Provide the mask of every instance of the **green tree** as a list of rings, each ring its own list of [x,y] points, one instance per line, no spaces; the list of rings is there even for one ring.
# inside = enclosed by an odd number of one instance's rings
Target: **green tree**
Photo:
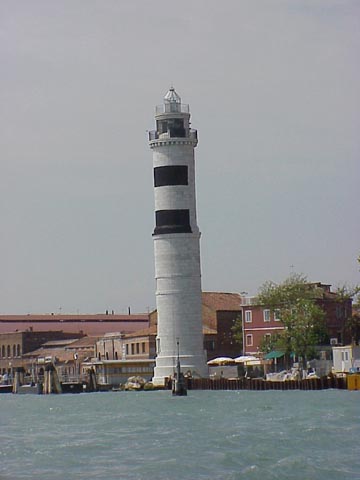
[[[343,305],[343,309],[345,317],[345,325],[343,333],[344,338],[351,339],[351,343],[358,343],[360,339],[360,326],[359,301],[360,285],[351,286],[347,285],[344,285],[337,287],[336,292],[338,301]],[[351,307],[349,300],[353,300],[354,313]]]
[[[259,347],[259,351],[265,354],[270,353],[271,351],[279,349],[279,350],[284,351],[284,349],[281,340],[281,334],[277,334],[277,333],[270,336],[264,335],[265,336],[261,339]]]
[[[233,325],[231,328],[231,332],[233,341],[239,346],[241,351],[243,351],[243,336],[242,319],[241,315],[238,315],[235,320]]]
[[[359,344],[360,340],[360,315],[359,313],[355,313],[350,317],[348,318],[345,326],[346,332],[349,336],[352,344]]]
[[[301,357],[303,368],[306,368],[308,358],[314,355],[314,347],[322,341],[326,334],[324,319],[325,314],[321,307],[317,304],[317,299],[321,298],[322,292],[316,285],[310,284],[304,276],[297,274],[293,274],[281,284],[276,284],[273,282],[267,282],[260,288],[258,299],[260,304],[277,312],[277,316],[283,324],[284,328],[277,341],[276,347],[283,350],[288,360],[291,353]]]

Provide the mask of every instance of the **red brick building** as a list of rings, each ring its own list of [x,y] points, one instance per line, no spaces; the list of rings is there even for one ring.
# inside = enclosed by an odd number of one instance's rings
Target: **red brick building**
[[[242,297],[242,304],[243,333],[244,341],[244,355],[253,355],[259,353],[259,347],[262,340],[266,336],[270,337],[281,332],[284,327],[277,317],[276,312],[271,312],[268,308],[258,305],[256,297]],[[331,345],[342,344],[347,342],[345,326],[347,319],[351,316],[352,304],[352,300],[344,300],[335,293],[331,291],[331,285],[319,283],[308,284],[317,289],[317,304],[325,311],[325,322]],[[318,296],[319,290],[322,296]]]
[[[208,360],[222,356],[236,357],[241,355],[241,348],[234,340],[232,328],[237,318],[241,318],[241,295],[237,293],[207,292],[202,292],[202,308],[204,332],[204,347],[207,352]]]

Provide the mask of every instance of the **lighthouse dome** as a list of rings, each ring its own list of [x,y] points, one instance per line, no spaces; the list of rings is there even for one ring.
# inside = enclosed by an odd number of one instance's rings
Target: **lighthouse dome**
[[[174,87],[171,87],[167,93],[164,98],[164,103],[174,103],[181,104],[181,99],[180,97],[175,90]]]

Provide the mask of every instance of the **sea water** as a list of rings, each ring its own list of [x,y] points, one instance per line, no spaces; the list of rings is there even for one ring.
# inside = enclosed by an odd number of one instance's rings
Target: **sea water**
[[[187,397],[172,397],[169,391],[88,393],[73,395],[0,395],[0,480],[42,479],[47,480],[82,479],[129,480],[218,479],[224,480],[247,479],[352,480],[360,478],[360,392],[336,390],[318,391],[189,391]]]

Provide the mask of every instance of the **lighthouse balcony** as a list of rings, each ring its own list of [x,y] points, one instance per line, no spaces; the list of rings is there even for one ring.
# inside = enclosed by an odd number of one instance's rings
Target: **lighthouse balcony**
[[[159,115],[167,113],[189,113],[189,105],[187,104],[183,104],[175,102],[169,102],[171,103],[166,103],[161,105],[157,105],[155,108],[155,115]]]
[[[193,129],[189,129],[188,135],[186,135],[186,131],[183,129],[175,129],[177,128],[171,129],[171,127],[168,131],[161,133],[160,134],[157,130],[149,131],[149,141],[160,140],[166,140],[172,138],[186,138],[195,141],[197,141],[198,137],[197,136],[197,130]]]

